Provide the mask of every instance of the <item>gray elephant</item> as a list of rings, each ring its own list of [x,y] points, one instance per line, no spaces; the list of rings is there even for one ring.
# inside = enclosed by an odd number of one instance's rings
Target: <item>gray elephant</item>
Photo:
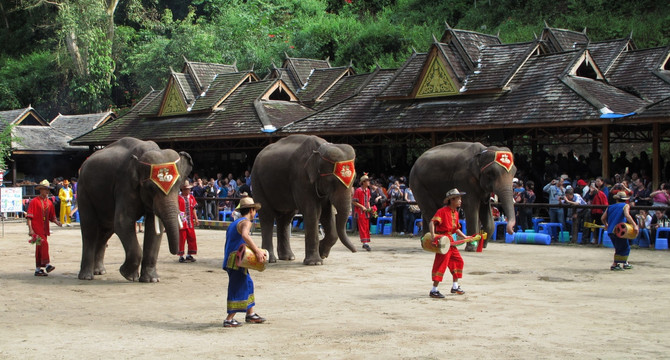
[[[193,165],[191,157],[185,152],[178,153],[170,149],[160,149],[156,143],[132,138],[123,138],[92,154],[81,166],[77,194],[82,236],[82,255],[79,279],[92,280],[94,275],[106,274],[103,262],[107,242],[113,233],[117,234],[123,245],[126,255],[125,261],[120,268],[120,273],[129,281],[152,282],[159,281],[156,265],[162,234],[159,218],[167,234],[170,252],[175,255],[178,250],[179,226],[178,192],[184,179],[191,171]],[[135,230],[135,223],[143,214],[145,218],[144,246],[140,247]],[[141,263],[141,273],[137,272]]]
[[[417,159],[410,172],[410,187],[421,210],[424,224],[428,223],[437,210],[441,207],[446,192],[454,187],[467,194],[463,196],[463,206],[467,228],[466,234],[471,235],[480,231],[480,226],[489,234],[493,234],[494,224],[490,207],[491,192],[496,194],[503,212],[507,218],[507,232],[512,235],[515,223],[513,192],[513,180],[516,170],[511,151],[506,147],[485,146],[480,143],[456,142],[437,146],[428,150]],[[465,250],[471,251],[475,248],[469,243]],[[424,233],[429,227],[424,226]]]
[[[354,164],[355,152],[351,146],[344,144],[332,144],[319,137],[306,135],[291,135],[265,147],[256,157],[252,170],[252,191],[254,199],[262,205],[259,211],[263,248],[269,251],[270,262],[276,262],[272,240],[273,224],[276,220],[277,232],[277,252],[279,260],[294,260],[295,256],[290,248],[289,237],[291,221],[298,210],[302,214],[305,232],[305,257],[303,263],[307,265],[322,264],[338,237],[349,250],[356,252],[346,233],[346,225],[351,208],[352,184],[355,174]],[[323,227],[325,236],[319,243],[318,234],[319,220]]]

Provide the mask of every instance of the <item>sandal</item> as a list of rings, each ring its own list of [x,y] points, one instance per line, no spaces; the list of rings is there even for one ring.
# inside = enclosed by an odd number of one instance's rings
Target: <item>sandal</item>
[[[224,320],[223,325],[225,327],[238,327],[243,325],[236,320],[234,319],[230,320]]]
[[[248,323],[263,323],[267,320],[264,318],[263,318],[257,314],[255,312],[254,314],[246,316],[245,321]]]
[[[34,274],[36,276],[48,276],[48,274],[42,269],[38,270],[36,270]]]
[[[628,270],[628,269],[632,269],[634,267],[628,263],[624,263],[623,265],[623,269]]]
[[[619,271],[623,270],[619,264],[615,264],[617,265],[612,265],[610,268],[610,270],[615,271]]]
[[[49,273],[53,271],[54,269],[55,271],[55,266],[51,265],[48,265],[46,268],[46,272]]]

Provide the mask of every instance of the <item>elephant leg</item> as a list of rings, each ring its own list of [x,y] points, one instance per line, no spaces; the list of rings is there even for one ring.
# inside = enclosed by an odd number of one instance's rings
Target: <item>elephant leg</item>
[[[464,211],[466,216],[466,226],[467,230],[466,235],[474,235],[480,231],[479,210],[479,205],[464,207]],[[477,250],[473,244],[473,243],[468,242],[465,248],[465,251],[473,252]]]
[[[157,259],[160,246],[161,235],[155,234],[155,231],[146,231],[144,234],[144,240],[143,253],[141,267],[141,271],[139,279],[140,282],[159,282],[160,280],[156,270]]]
[[[277,225],[277,254],[279,260],[295,260],[295,256],[291,249],[290,244],[290,232],[291,222],[295,214],[293,213],[289,213],[287,214],[281,214],[278,216],[276,221]]]
[[[322,265],[323,261],[319,253],[318,244],[319,246],[318,229],[320,215],[320,211],[314,211],[307,214],[303,214],[304,218],[305,240],[305,259],[303,260],[303,264],[308,265]]]
[[[98,232],[99,236],[98,240],[95,245],[95,254],[94,275],[102,275],[106,274],[106,270],[104,264],[104,258],[107,245],[109,239],[114,232],[110,229],[102,229]]]
[[[338,237],[335,223],[335,219],[333,215],[332,206],[329,204],[322,209],[322,213],[320,218],[320,222],[323,227],[324,231],[324,237],[319,243],[319,252],[321,259],[327,258],[331,249],[337,241]]]
[[[274,214],[265,211],[259,214],[259,217],[261,228],[262,248],[268,251],[270,263],[276,263],[277,259],[275,255],[273,243],[272,238],[273,234],[274,220]]]
[[[98,244],[103,241],[99,230],[101,225],[96,222],[88,220],[88,221],[82,220],[81,233],[82,231],[82,255],[80,269],[78,276],[79,279],[84,280],[94,280],[94,269],[96,262],[96,256]]]
[[[139,270],[142,259],[142,250],[136,237],[134,222],[128,220],[125,224],[116,219],[115,224],[116,232],[124,248],[126,255],[125,261],[121,266],[119,270],[123,277],[130,281],[137,281],[139,278]],[[154,217],[150,217],[145,219],[145,228],[148,230],[144,233],[150,233],[154,228]]]

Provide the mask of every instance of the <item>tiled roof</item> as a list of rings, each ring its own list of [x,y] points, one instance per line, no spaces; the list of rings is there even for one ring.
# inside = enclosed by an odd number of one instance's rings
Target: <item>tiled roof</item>
[[[605,107],[615,113],[620,114],[626,114],[641,109],[650,104],[650,103],[621,90],[602,81],[586,78],[574,76],[567,76],[564,80],[568,86],[580,94],[597,108]]]
[[[290,58],[290,57],[285,60],[283,67],[294,73],[294,74],[299,82],[301,88],[307,81],[307,80],[313,69],[329,68],[331,67],[328,60],[320,60],[300,58]]]
[[[31,107],[26,108],[0,111],[0,131],[4,130],[7,124],[11,124],[15,125],[23,123],[28,122],[32,125],[47,125],[48,123],[35,109]]]
[[[213,80],[217,74],[221,74],[234,73],[238,72],[237,68],[235,64],[231,65],[221,64],[186,61],[182,73],[188,73],[192,76],[199,91],[205,90]]]
[[[588,36],[583,32],[578,32],[570,30],[546,27],[543,31],[541,39],[550,42],[552,46],[554,52],[568,51],[585,47],[589,41]]]
[[[669,97],[650,105],[640,113],[639,117],[648,118],[660,118],[667,119],[670,113],[670,97]]]
[[[241,83],[252,72],[244,72],[230,73],[217,75],[213,80],[204,94],[204,95],[198,98],[193,105],[191,111],[198,111],[212,109],[225,95],[234,90],[235,86]]]
[[[126,136],[132,136],[143,140],[166,141],[188,141],[210,139],[218,139],[236,137],[255,137],[262,136],[263,125],[270,124],[277,128],[285,123],[311,114],[314,111],[296,102],[261,100],[262,96],[267,93],[277,80],[264,80],[266,81],[243,82],[215,111],[191,113],[184,115],[160,118],[149,118],[140,116],[138,111],[132,110],[122,117],[74,140],[74,144],[107,144]]]
[[[322,96],[322,101],[315,104],[315,110],[321,110],[332,106],[348,98],[356,95],[360,89],[370,77],[370,74],[351,75],[341,78],[337,83]]]
[[[475,91],[496,89],[500,89],[509,81],[511,77],[528,58],[537,46],[537,42],[494,45],[487,46],[481,49],[480,56],[480,61],[475,71],[468,76],[465,82],[463,91]]]
[[[193,79],[189,74],[183,73],[172,73],[172,74],[180,88],[183,95],[184,99],[187,104],[192,104],[199,95],[199,91]]]
[[[626,39],[620,39],[598,42],[589,43],[587,48],[591,53],[594,60],[603,73],[607,75],[610,68],[615,61],[624,51],[628,50],[629,45],[632,39],[628,38]]]
[[[317,99],[339,79],[352,71],[350,67],[343,67],[319,69],[315,69],[309,77],[306,84],[297,92],[297,96],[304,102],[312,103]]]
[[[670,94],[670,83],[658,75],[661,73],[667,73],[666,78],[670,78],[670,71],[660,71],[660,62],[668,55],[669,47],[645,49],[623,52],[608,72],[608,80],[613,85],[626,90],[636,92],[642,96],[652,101],[658,101],[667,98]]]
[[[462,84],[466,77],[470,71],[469,67],[467,63],[467,59],[463,58],[458,50],[458,47],[452,42],[447,43],[438,43],[438,48],[444,55],[454,72],[457,77],[457,81]]]
[[[278,68],[274,67],[263,80],[274,79],[280,79],[284,81],[291,90],[295,93],[302,87],[302,85],[295,75],[287,69],[283,68]]]
[[[428,56],[428,53],[418,53],[414,52],[409,58],[396,72],[386,87],[379,95],[379,97],[387,97],[391,98],[404,97],[408,97],[414,88]]]
[[[92,130],[107,121],[112,120],[117,116],[111,111],[90,114],[68,115],[64,115],[60,114],[50,122],[51,127],[69,135],[70,137],[74,138]]]
[[[549,124],[573,123],[588,119],[597,120],[600,116],[599,110],[559,79],[580,53],[568,52],[551,55],[532,56],[511,80],[508,86],[511,90],[495,94],[471,96],[466,95],[407,101],[384,101],[376,99],[375,93],[382,89],[393,76],[390,70],[379,71],[371,75],[372,79],[359,94],[323,111],[284,127],[281,132],[322,134],[363,133],[375,133],[409,131],[461,130],[479,128],[495,128],[533,126],[544,123]],[[626,113],[636,110],[642,102],[630,95],[608,86],[603,82],[587,79],[578,81],[578,85],[596,93],[596,96],[617,96],[618,105],[610,105],[618,112]]]
[[[451,29],[458,43],[460,44],[472,63],[476,63],[480,56],[480,49],[486,46],[502,44],[500,40],[497,36],[464,30]]]
[[[87,150],[87,147],[75,146],[70,146],[68,143],[72,138],[66,134],[49,126],[26,126],[18,125],[13,130],[13,139],[21,139],[18,141],[12,140],[13,153],[52,152],[77,151]]]

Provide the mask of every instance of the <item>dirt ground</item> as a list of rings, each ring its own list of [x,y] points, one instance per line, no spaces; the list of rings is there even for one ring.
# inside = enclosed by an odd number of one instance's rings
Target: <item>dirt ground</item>
[[[447,295],[446,299],[429,299],[432,254],[422,251],[417,238],[380,236],[372,238],[372,252],[351,253],[338,242],[323,266],[302,266],[304,243],[301,234],[294,234],[292,245],[298,261],[270,264],[265,272],[252,272],[256,287],[256,311],[269,320],[264,324],[247,324],[235,329],[221,327],[225,316],[227,276],[221,269],[225,232],[218,230],[197,230],[199,251],[196,263],[181,264],[169,251],[164,238],[157,267],[162,280],[158,284],[130,283],[117,272],[125,256],[118,238],[111,238],[106,256],[107,274],[92,281],[78,281],[81,244],[80,228],[56,228],[50,240],[52,262],[57,268],[47,278],[34,277],[34,247],[27,243],[27,228],[24,222],[4,224],[4,237],[0,238],[0,317],[0,359],[110,359],[185,358],[211,359],[226,358],[264,359],[539,359],[657,359],[670,357],[670,312],[667,305],[670,292],[670,252],[634,249],[629,260],[636,268],[622,272],[609,271],[613,249],[556,245],[550,246],[491,243],[483,253],[463,253],[466,265],[461,283],[466,295]],[[440,288],[448,293],[449,281]],[[258,231],[253,237],[260,243]]]

